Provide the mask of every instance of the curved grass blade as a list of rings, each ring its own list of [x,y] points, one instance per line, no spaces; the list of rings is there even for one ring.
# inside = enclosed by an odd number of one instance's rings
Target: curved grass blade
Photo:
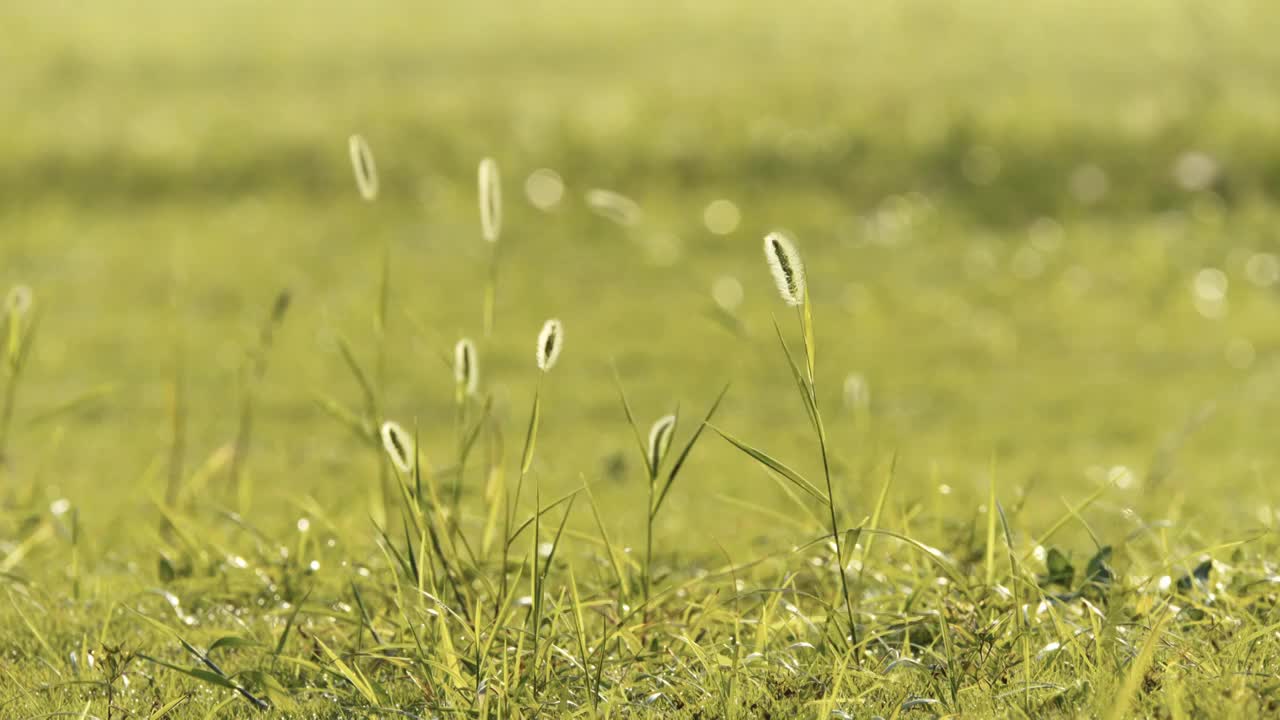
[[[29,425],[37,425],[86,408],[114,394],[116,390],[115,384],[104,384],[85,391],[60,405],[34,415],[24,421]]]
[[[613,365],[613,376],[627,421],[631,427],[644,465],[646,477],[651,477],[654,471],[651,465],[643,435],[640,428],[635,419],[617,369],[616,365]]]
[[[278,656],[282,653],[291,630],[294,626],[303,606],[311,594],[311,590],[309,589],[295,605],[276,644],[273,655]]]
[[[822,432],[820,425],[820,418],[818,414],[816,398],[813,392],[813,386],[811,381],[807,381],[789,348],[775,317],[773,320],[776,333],[789,365],[790,370],[799,390],[809,418],[816,431]]]
[[[1130,663],[1129,671],[1115,696],[1114,704],[1107,716],[1108,720],[1120,720],[1127,716],[1131,705],[1153,660],[1156,648],[1170,614],[1167,604],[1161,611],[1137,655]]]
[[[584,482],[583,487],[591,507],[594,519],[599,533],[605,547],[606,553],[622,596],[626,598],[629,594],[629,588],[622,570],[621,564],[610,540],[597,505],[588,485]]]
[[[536,442],[536,436],[539,423],[541,410],[540,391],[535,390],[534,398],[521,461],[521,476],[527,474],[533,461]]]
[[[888,493],[895,477],[898,456],[896,450],[892,457],[886,480],[882,487],[872,514],[869,527],[873,530],[879,527],[883,511],[887,498]],[[867,539],[863,549],[862,558],[864,571],[874,542],[874,535],[870,535]]]
[[[537,520],[554,508],[561,504],[571,500],[584,489],[581,488],[570,492],[546,506],[541,508],[536,514],[531,516],[513,530],[510,537],[510,542],[513,542],[526,529]]]
[[[825,504],[829,502],[828,496],[792,469],[767,454],[736,439],[713,425],[707,424],[723,438],[768,469],[780,475]]]
[[[320,639],[313,636],[314,640],[334,664],[338,673],[360,692],[369,703],[376,706],[380,701],[374,688],[361,672],[347,664]]]
[[[368,413],[376,418],[377,403],[376,398],[376,392],[372,383],[358,362],[348,341],[343,337],[339,337],[337,342],[345,362],[361,389]]]
[[[713,418],[730,387],[727,382],[716,398],[703,420],[682,450],[668,472],[667,477],[652,511],[652,516],[656,516],[675,480],[703,431]]]
[[[341,403],[330,397],[318,392],[312,392],[312,400],[316,407],[335,420],[346,427],[354,434],[365,442],[375,442],[377,437],[377,429],[366,419],[359,416]]]
[[[165,624],[132,608],[128,608],[132,613],[149,624],[174,638],[193,656],[208,669],[192,668],[184,668],[140,653],[138,657],[156,664],[179,672],[199,680],[235,691],[261,711],[269,709],[269,704],[254,695],[230,678],[211,660],[183,638],[174,630]]]

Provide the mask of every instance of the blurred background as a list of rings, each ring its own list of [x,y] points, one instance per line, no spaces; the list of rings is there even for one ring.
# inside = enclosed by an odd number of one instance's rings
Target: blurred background
[[[239,372],[278,291],[293,293],[263,384],[251,467],[260,522],[287,526],[295,517],[275,509],[304,495],[335,509],[378,480],[374,455],[316,406],[318,396],[357,406],[361,396],[335,343],[342,336],[371,364],[383,245],[391,247],[387,415],[420,427],[428,453],[448,457],[454,442],[450,350],[458,337],[481,335],[481,292],[489,257],[476,214],[476,164],[486,155],[500,163],[505,201],[496,335],[481,346],[482,376],[515,451],[534,383],[533,338],[547,316],[565,321],[566,353],[548,382],[538,473],[560,491],[597,481],[602,505],[620,509],[644,496],[643,479],[610,377],[615,362],[643,424],[680,405],[685,434],[725,381],[734,384],[717,423],[810,473],[819,468],[769,317],[790,321],[764,267],[760,237],[776,227],[793,233],[807,262],[816,310],[821,401],[832,417],[840,494],[851,515],[863,515],[896,452],[895,517],[936,541],[968,531],[934,512],[941,507],[977,508],[993,461],[1021,526],[1039,528],[1100,485],[1116,486],[1089,516],[1102,533],[1186,513],[1208,528],[1273,522],[1277,394],[1280,138],[1280,6],[1259,1],[999,2],[995,0],[779,3],[750,1],[483,3],[53,2],[1,6],[0,283],[31,285],[42,316],[39,344],[18,399],[12,461],[49,495],[93,504],[99,530],[156,495],[171,442],[175,372],[186,382],[188,466],[196,467],[234,435]],[[742,543],[788,532],[745,510],[723,511],[727,495],[767,506],[783,502],[771,480],[716,438],[698,448],[666,531]],[[351,133],[364,135],[377,159],[382,191],[374,204],[359,199],[346,151]],[[71,415],[39,423],[41,414],[103,386],[111,393]],[[362,510],[341,522],[368,523]]]

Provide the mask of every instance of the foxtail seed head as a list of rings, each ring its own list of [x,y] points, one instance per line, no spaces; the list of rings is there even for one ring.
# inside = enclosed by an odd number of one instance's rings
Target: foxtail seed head
[[[399,471],[406,474],[413,471],[415,452],[413,442],[409,435],[395,421],[386,421],[381,426],[380,433],[383,445],[392,462]]]
[[[845,406],[853,410],[864,410],[870,403],[870,391],[866,377],[858,373],[851,373],[844,379],[843,390]]]
[[[466,395],[474,395],[478,386],[478,376],[477,353],[474,343],[470,339],[464,338],[457,342],[454,349],[454,370],[455,380],[460,392]]]
[[[29,286],[20,284],[12,287],[8,292],[5,298],[4,305],[5,312],[11,316],[22,317],[29,311],[33,303],[33,292]]]
[[[547,320],[539,334],[536,357],[538,366],[541,371],[546,372],[552,369],[557,361],[562,348],[564,332],[560,321],[554,318]]]
[[[482,235],[485,240],[492,243],[497,241],[501,232],[502,214],[501,189],[498,163],[492,158],[486,157],[479,163],[478,174],[479,207]]]
[[[781,232],[771,232],[764,238],[764,248],[767,261],[780,294],[788,305],[799,306],[804,302],[806,289],[804,269],[801,258],[792,241]]]
[[[355,134],[349,137],[349,151],[358,190],[365,201],[372,201],[376,199],[379,187],[376,167],[373,155],[365,139],[360,134]]]
[[[648,439],[648,458],[651,471],[655,476],[671,444],[677,419],[675,415],[666,415],[656,421],[651,428]]]
[[[587,191],[585,198],[586,204],[591,211],[622,226],[634,226],[641,220],[643,213],[639,205],[632,199],[615,191],[596,188]]]

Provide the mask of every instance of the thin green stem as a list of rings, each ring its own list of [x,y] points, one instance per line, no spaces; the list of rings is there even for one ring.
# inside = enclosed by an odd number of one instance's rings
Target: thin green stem
[[[830,470],[829,459],[824,431],[820,414],[817,414],[819,429],[818,433],[828,500],[827,504],[834,542],[836,547],[837,567],[841,583],[841,587],[847,618],[850,628],[852,645],[856,647],[859,643],[858,634],[855,622],[845,569],[842,542],[836,514],[834,493]]]
[[[643,576],[643,598],[645,609],[644,617],[647,624],[650,596],[653,546],[653,526],[655,515],[653,511],[654,503],[654,488],[656,480],[656,469],[651,469],[648,487],[648,495],[646,519],[646,549]]]
[[[4,465],[7,460],[6,452],[8,436],[14,409],[18,377],[17,372],[10,372],[5,385],[3,403],[3,408],[0,412],[0,466]]]
[[[540,394],[544,372],[539,372],[532,406],[529,426],[524,447],[513,501],[512,496],[504,492],[503,544],[501,597],[506,598],[508,590],[508,577],[506,568],[512,542],[511,526],[514,522],[514,514],[521,492],[527,469],[530,463],[536,436],[538,419],[540,412]]]
[[[495,322],[498,273],[498,247],[495,242],[491,252],[483,299],[483,335],[486,340],[491,338]]]
[[[850,634],[851,644],[856,648],[859,643],[858,636],[845,569],[843,547],[836,511],[836,498],[831,477],[830,462],[824,425],[817,401],[818,395],[816,391],[815,352],[813,339],[812,312],[806,290],[803,302],[796,308],[804,346],[808,376],[807,389],[812,409],[815,428],[818,437],[825,481],[830,524],[836,552],[837,566]]]

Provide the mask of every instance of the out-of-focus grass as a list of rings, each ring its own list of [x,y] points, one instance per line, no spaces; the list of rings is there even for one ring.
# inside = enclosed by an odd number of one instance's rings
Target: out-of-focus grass
[[[1280,13],[1258,2],[1081,4],[807,3],[802,7],[718,1],[697,3],[570,2],[550,7],[220,3],[217,7],[52,3],[1,8],[0,91],[8,109],[0,142],[0,282],[35,287],[42,328],[22,384],[1,494],[0,564],[11,576],[0,653],[14,686],[0,715],[74,710],[103,692],[69,684],[71,647],[121,643],[156,654],[164,637],[119,608],[151,605],[171,424],[173,375],[181,363],[186,396],[185,476],[235,436],[239,371],[278,290],[294,294],[259,393],[247,504],[215,473],[181,520],[198,544],[191,576],[165,585],[197,618],[197,635],[279,632],[281,596],[336,615],[346,631],[323,637],[349,653],[361,644],[349,581],[386,590],[389,574],[374,546],[368,495],[379,479],[374,456],[313,405],[316,392],[356,406],[360,396],[335,345],[344,336],[370,365],[382,246],[392,253],[386,415],[419,427],[428,456],[447,464],[456,442],[449,351],[458,336],[480,334],[480,294],[489,259],[476,220],[475,165],[486,154],[501,162],[506,199],[497,332],[480,350],[483,375],[513,463],[534,385],[533,336],[548,315],[565,320],[566,355],[546,384],[536,470],[547,500],[588,482],[617,546],[642,548],[644,484],[611,380],[614,361],[644,424],[681,404],[686,432],[726,380],[734,384],[716,422],[819,478],[820,467],[770,324],[778,306],[760,256],[760,236],[778,226],[794,232],[807,257],[817,318],[819,400],[829,418],[836,491],[848,525],[871,513],[891,456],[898,460],[883,525],[980,563],[987,530],[986,480],[994,455],[1000,495],[1020,552],[1095,489],[1109,489],[1053,539],[1080,558],[1136,535],[1131,574],[1178,575],[1198,552],[1272,527],[1277,393],[1277,188],[1280,49],[1267,38]],[[781,522],[761,509],[792,511],[780,489],[730,447],[703,439],[655,527],[659,564],[677,575],[790,548],[822,530]],[[592,603],[610,597],[590,513],[578,505],[560,561],[572,564]],[[374,205],[358,199],[344,145],[350,132],[364,133],[377,156],[383,193]],[[640,224],[621,228],[585,208],[589,188],[624,192],[644,210]],[[544,166],[565,178],[565,200],[548,213],[525,201],[524,178]],[[727,275],[746,288],[736,334],[716,320],[711,286]],[[901,689],[850,681],[868,694],[836,705],[889,716]],[[702,213],[717,198],[735,203],[742,221],[726,236],[709,232]],[[193,686],[148,665],[145,678],[166,701]],[[1250,545],[1236,577],[1265,577],[1267,540]],[[29,421],[103,385],[111,394],[46,422]],[[849,407],[840,390],[851,372],[866,378],[869,407]],[[1266,688],[1223,679],[1246,717]],[[78,514],[75,534],[49,516],[49,505],[65,498]],[[717,639],[742,618],[721,607],[705,616]],[[920,557],[894,555],[923,586],[931,576]],[[1130,659],[1120,643],[1106,653],[1118,684]],[[1160,654],[1161,671],[1210,682]],[[466,491],[468,513],[485,508],[479,485]],[[1074,666],[1049,666],[1045,681],[1060,682]],[[835,666],[822,660],[810,672],[829,681]],[[981,694],[997,713],[1003,688]],[[222,513],[237,506],[248,534]],[[1063,713],[1090,706],[1071,694]]]

